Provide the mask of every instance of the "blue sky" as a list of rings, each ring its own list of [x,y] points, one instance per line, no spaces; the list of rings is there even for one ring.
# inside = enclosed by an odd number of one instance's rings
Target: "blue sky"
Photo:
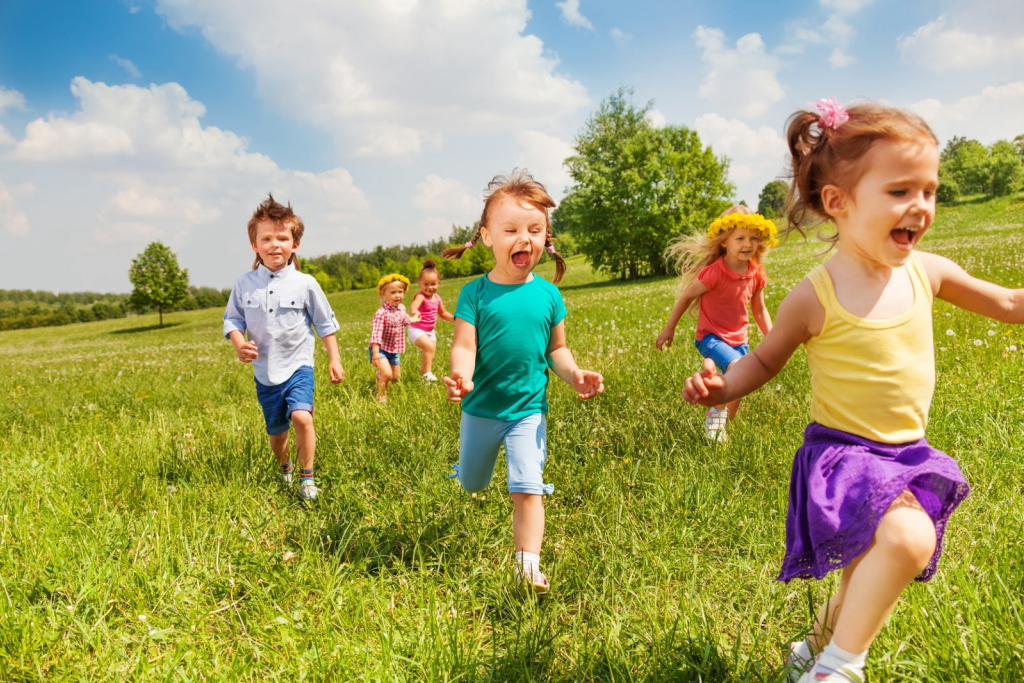
[[[429,240],[479,216],[482,190],[492,175],[525,165],[560,198],[569,180],[561,163],[586,119],[618,86],[632,87],[639,105],[653,100],[652,123],[689,126],[729,162],[738,198],[756,204],[758,191],[778,174],[784,161],[783,124],[789,113],[818,97],[883,100],[922,113],[943,140],[962,134],[988,143],[1024,133],[1024,4],[1016,0],[935,1],[831,0],[719,2],[572,0],[392,0],[277,3],[264,0],[3,0],[0,4],[0,236],[11,262],[0,270],[0,288],[127,292],[129,261],[151,241],[160,240],[176,251],[193,284],[227,287],[252,261],[244,230],[248,216],[267,191],[292,202],[308,226],[300,252],[310,255]]]

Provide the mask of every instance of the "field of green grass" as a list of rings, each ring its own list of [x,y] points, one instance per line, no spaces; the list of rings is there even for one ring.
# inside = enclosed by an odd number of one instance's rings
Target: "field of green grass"
[[[790,464],[808,417],[808,373],[802,349],[775,380],[747,399],[725,445],[704,439],[702,411],[680,400],[681,380],[700,365],[690,341],[694,320],[683,318],[674,350],[662,355],[652,347],[675,296],[675,279],[608,283],[575,257],[563,282],[569,342],[581,366],[605,373],[607,393],[583,403],[558,379],[551,383],[547,480],[551,482],[543,562],[554,590],[540,601],[520,594],[511,575],[511,507],[501,466],[491,488],[473,498],[447,478],[457,454],[459,407],[445,402],[443,389],[413,380],[419,351],[405,354],[407,376],[385,405],[376,404],[365,345],[377,297],[366,291],[332,295],[347,380],[334,387],[327,380],[323,349],[317,350],[317,476],[324,494],[314,506],[278,489],[249,368],[236,361],[216,310],[170,314],[160,330],[154,316],[0,333],[0,433],[3,473],[0,485],[0,680],[725,681],[778,681],[787,643],[804,634],[813,610],[837,582],[775,582],[782,551]],[[974,491],[951,520],[939,573],[930,583],[912,585],[872,650],[868,670],[873,681],[1007,681],[1024,679],[1024,329],[996,323],[937,302],[934,310],[938,383],[929,430],[930,442],[957,458]],[[922,248],[949,256],[977,275],[1013,287],[1024,287],[1024,203],[997,200],[943,208]],[[768,261],[770,311],[816,262],[821,243],[792,240],[772,252]],[[437,375],[445,371],[452,325],[440,322]],[[448,281],[440,291],[453,311],[461,281]]]

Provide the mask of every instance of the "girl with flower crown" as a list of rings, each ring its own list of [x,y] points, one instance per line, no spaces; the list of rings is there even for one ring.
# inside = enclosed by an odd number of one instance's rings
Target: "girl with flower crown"
[[[749,351],[748,337],[749,307],[762,334],[766,335],[772,327],[771,317],[764,302],[763,289],[768,281],[761,261],[765,252],[777,243],[777,230],[773,222],[741,205],[734,205],[725,210],[703,234],[685,236],[670,246],[666,253],[676,264],[683,277],[682,289],[665,327],[657,338],[656,346],[660,351],[671,346],[679,319],[697,302],[698,311],[695,344],[702,356],[713,361],[722,373]],[[713,406],[706,412],[705,431],[709,440],[724,441],[726,420],[737,415],[740,399],[725,404]]]

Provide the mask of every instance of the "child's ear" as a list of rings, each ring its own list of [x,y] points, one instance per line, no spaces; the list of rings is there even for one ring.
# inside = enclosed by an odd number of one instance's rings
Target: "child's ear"
[[[481,240],[488,248],[492,248],[492,243],[488,228],[482,225],[480,229],[480,234]]]
[[[255,242],[250,242],[250,245],[254,253],[258,254],[259,252],[258,248]]]
[[[848,199],[845,192],[835,185],[830,184],[823,187],[821,191],[821,200],[823,209],[830,217],[835,218],[845,217],[848,211]]]

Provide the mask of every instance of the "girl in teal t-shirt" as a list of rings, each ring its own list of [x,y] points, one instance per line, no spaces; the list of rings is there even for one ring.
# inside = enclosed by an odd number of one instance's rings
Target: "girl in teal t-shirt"
[[[564,320],[567,311],[556,286],[531,273],[546,249],[556,260],[556,284],[565,272],[565,262],[553,246],[548,211],[555,204],[542,185],[524,171],[514,171],[509,177],[497,176],[489,184],[479,230],[466,245],[444,251],[445,258],[458,258],[479,239],[494,252],[495,266],[488,274],[462,287],[456,309],[450,376],[444,377],[449,400],[462,403],[459,462],[455,467],[460,484],[469,492],[481,491],[491,482],[500,445],[505,444],[509,488],[514,506],[513,525],[517,578],[540,594],[550,587],[539,566],[544,530],[543,494],[553,493],[553,485],[543,483],[543,469],[547,453],[546,430],[548,367],[575,389],[580,399],[590,399],[605,390],[600,373],[579,369],[566,343]]]

